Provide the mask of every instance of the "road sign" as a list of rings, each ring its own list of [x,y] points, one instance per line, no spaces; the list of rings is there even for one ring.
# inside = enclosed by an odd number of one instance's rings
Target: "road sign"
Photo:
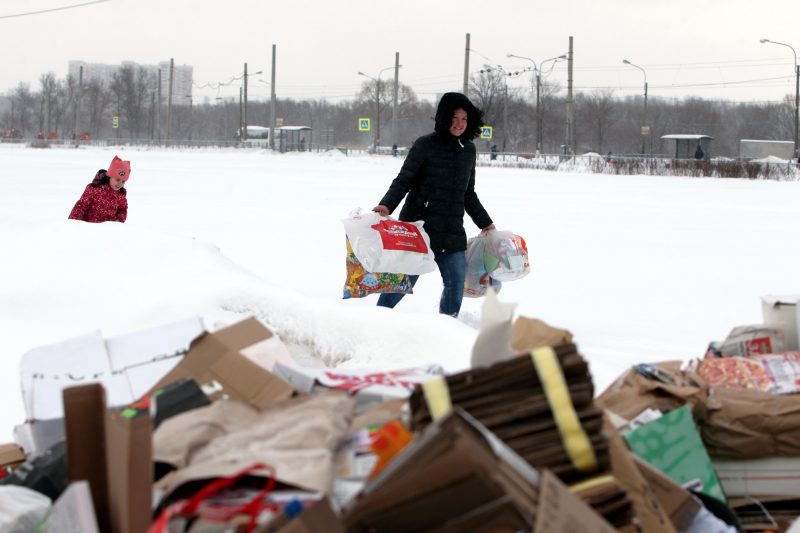
[[[644,137],[645,136],[650,134],[650,127],[648,126],[642,126],[641,129],[641,133]]]
[[[112,128],[114,129],[118,129],[119,127],[119,116],[115,116],[112,116]]]
[[[359,118],[358,121],[358,127],[359,131],[370,131],[371,129],[371,120],[368,118]]]
[[[493,127],[489,126],[483,126],[481,129],[481,133],[480,138],[485,139],[491,139],[493,136]]]
[[[278,117],[274,120],[276,120],[276,126],[278,127],[282,127],[284,124],[284,119],[280,117]]]

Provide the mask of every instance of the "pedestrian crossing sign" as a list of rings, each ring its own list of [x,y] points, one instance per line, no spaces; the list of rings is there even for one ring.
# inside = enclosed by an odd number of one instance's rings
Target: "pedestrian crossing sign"
[[[481,133],[480,137],[483,139],[491,139],[493,136],[493,127],[489,126],[483,126],[481,129]]]
[[[359,131],[370,131],[371,129],[370,119],[368,118],[360,118],[358,127]]]

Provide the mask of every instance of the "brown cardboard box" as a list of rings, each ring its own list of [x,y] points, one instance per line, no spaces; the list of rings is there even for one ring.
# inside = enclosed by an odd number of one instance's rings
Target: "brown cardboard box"
[[[274,402],[288,398],[294,393],[294,388],[241,353],[246,348],[273,336],[272,332],[253,317],[212,333],[205,333],[193,341],[186,356],[149,391],[149,394],[168,384],[184,377],[192,377],[201,386],[214,386],[218,384],[222,387],[222,393],[233,399],[247,403],[258,409],[262,409]]]
[[[130,419],[115,411],[107,412],[104,387],[98,383],[64,389],[63,393],[67,443],[68,476],[70,481],[89,480],[100,530],[115,533],[140,533],[146,530],[151,521],[153,472],[151,424],[149,413],[140,413]]]
[[[0,468],[5,468],[7,467],[12,468],[24,462],[26,458],[24,452],[18,445],[12,443],[0,445]]]
[[[690,526],[702,506],[700,502],[690,493],[681,487],[659,471],[638,457],[632,456],[637,467],[642,474],[677,531],[684,531]]]
[[[66,388],[62,391],[65,425],[67,456],[67,475],[70,482],[85,480],[89,483],[99,528],[103,531],[110,531],[110,521],[105,431],[106,433],[106,397],[103,385],[97,383]]]
[[[653,490],[637,467],[633,455],[628,448],[623,439],[615,430],[609,436],[609,451],[611,458],[611,472],[615,478],[626,491],[634,509],[635,514],[644,531],[657,531],[665,533],[675,533],[676,529],[673,526],[669,516],[660,503]]]
[[[451,413],[429,425],[421,435],[404,449],[377,477],[369,482],[356,500],[344,514],[344,521],[349,530],[372,528],[382,531],[456,530],[471,531],[485,524],[517,530],[532,530],[534,520],[542,524],[536,531],[558,531],[563,515],[582,516],[582,531],[614,531],[603,519],[573,495],[550,473],[540,474],[466,412],[456,406]],[[551,506],[559,506],[559,513],[539,517],[537,513],[542,507],[540,497]]]
[[[555,475],[545,470],[541,481],[536,522],[535,533],[561,532],[602,533],[609,533],[616,530],[609,524],[594,510],[569,491]]]

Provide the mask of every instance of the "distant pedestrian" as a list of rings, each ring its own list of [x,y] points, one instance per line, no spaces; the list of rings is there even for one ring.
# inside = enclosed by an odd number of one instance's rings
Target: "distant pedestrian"
[[[694,154],[694,158],[698,160],[702,160],[704,157],[704,152],[702,149],[701,145],[698,144],[696,150]]]
[[[95,223],[110,221],[125,222],[128,208],[125,185],[130,175],[130,162],[122,160],[115,155],[109,166],[108,170],[100,169],[96,174],[92,182],[88,184],[82,195],[73,208],[68,218],[78,220]]]
[[[392,153],[393,157],[397,157],[399,155],[398,146],[395,142],[392,146]]]
[[[493,143],[490,149],[490,159],[492,160],[496,160],[497,158],[497,145]]]
[[[434,132],[418,138],[411,148],[399,173],[380,202],[373,210],[386,217],[405,199],[399,217],[401,221],[423,221],[444,285],[439,305],[439,313],[457,317],[461,308],[466,272],[466,251],[467,239],[463,221],[465,211],[482,233],[494,230],[495,226],[475,191],[476,150],[473,140],[480,134],[483,114],[465,95],[458,93],[445,93],[439,102],[435,117]],[[380,294],[377,305],[392,308],[402,299],[403,293]],[[418,276],[411,276],[412,284],[417,281]]]

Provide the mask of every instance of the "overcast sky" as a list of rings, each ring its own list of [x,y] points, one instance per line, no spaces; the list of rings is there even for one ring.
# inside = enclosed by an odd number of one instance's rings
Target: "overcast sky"
[[[340,99],[352,97],[366,79],[356,74],[361,71],[376,78],[381,70],[394,64],[395,51],[400,53],[400,81],[411,86],[421,98],[432,99],[441,92],[462,89],[465,35],[471,33],[470,71],[477,72],[485,64],[499,64],[511,72],[530,66],[529,61],[506,58],[507,53],[528,57],[538,62],[567,52],[569,35],[574,37],[574,83],[577,90],[612,88],[617,96],[643,93],[644,72],[622,63],[623,57],[645,69],[651,97],[681,98],[691,95],[740,101],[777,100],[794,93],[794,57],[789,47],[758,43],[761,38],[787,43],[800,52],[800,0],[673,0],[669,2],[634,0],[583,0],[543,2],[535,0],[405,0],[401,2],[369,0],[340,1],[194,0],[5,0],[0,3],[0,33],[3,45],[3,67],[0,71],[0,94],[24,81],[38,91],[38,77],[47,70],[65,78],[69,60],[117,64],[125,59],[148,65],[173,58],[177,64],[193,65],[196,85],[225,83],[241,75],[246,61],[250,72],[265,71],[250,77],[250,99],[267,98],[272,45],[277,44],[277,93],[279,97]],[[217,88],[194,88],[195,99],[238,96],[239,81]],[[548,78],[567,87],[566,63],[559,63]],[[528,72],[509,80],[509,86],[530,88],[532,77]],[[24,16],[12,16],[84,3],[89,5]],[[392,77],[393,70],[385,70],[380,77]]]

